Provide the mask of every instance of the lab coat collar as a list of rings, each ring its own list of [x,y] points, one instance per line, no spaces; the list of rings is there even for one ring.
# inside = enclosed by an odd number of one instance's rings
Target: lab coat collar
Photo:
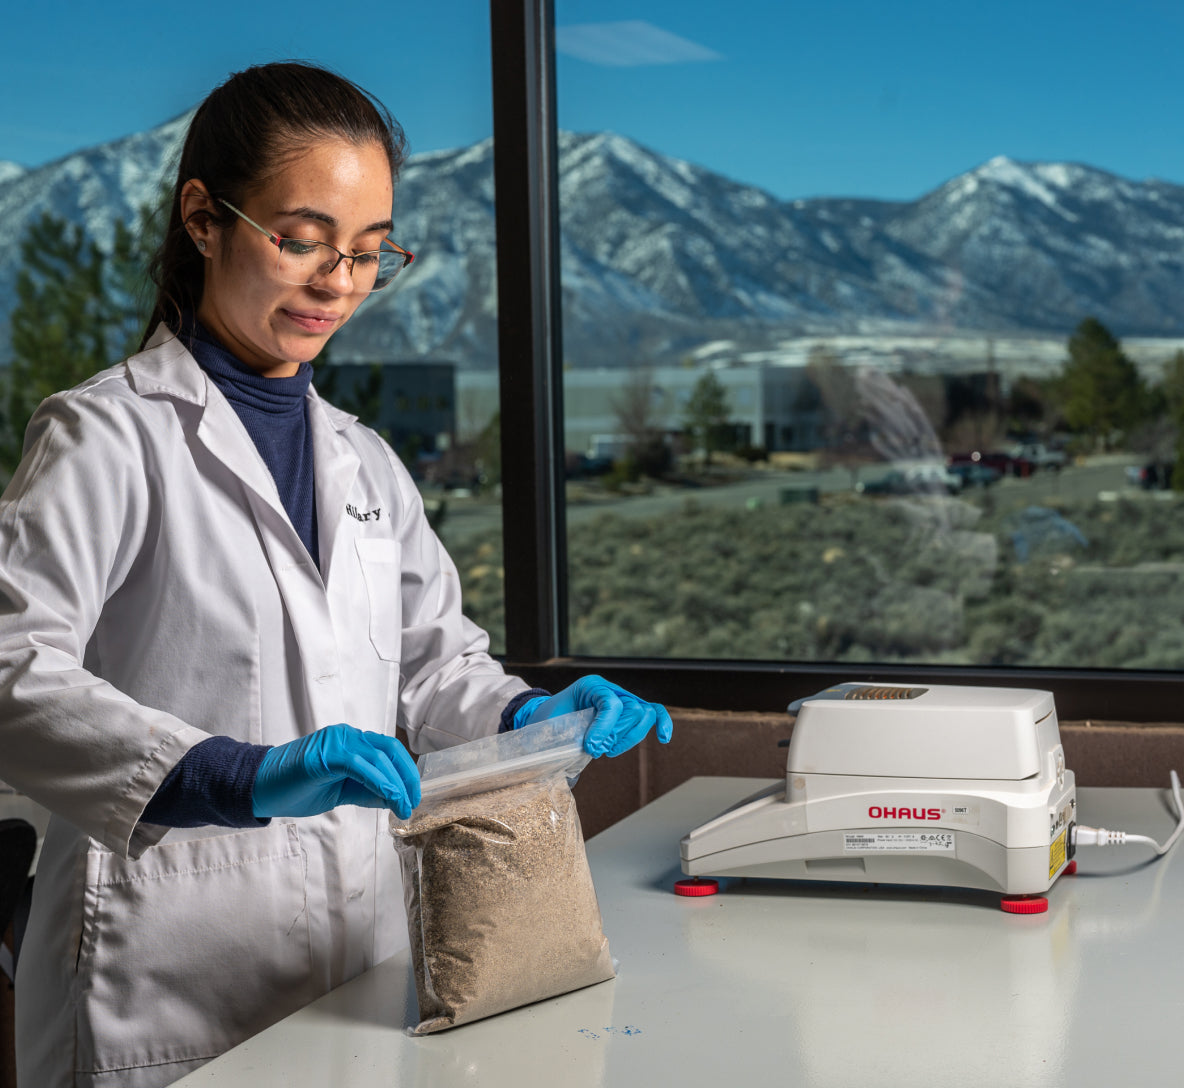
[[[162,322],[156,328],[147,342],[143,351],[131,357],[126,364],[132,388],[141,396],[163,394],[205,408],[208,398],[208,380],[180,339]]]
[[[157,326],[142,351],[128,359],[127,366],[132,387],[140,395],[164,394],[203,408],[208,404],[210,383],[207,376],[176,334],[163,323]],[[340,433],[357,421],[357,417],[334,407],[321,399],[311,384],[308,395],[323,411],[332,429]]]
[[[358,417],[341,410],[321,398],[314,387],[310,385],[308,395],[309,399],[313,402],[310,406],[310,418],[318,409],[323,412],[333,430],[339,433],[344,431],[350,426],[358,421]]]
[[[307,554],[282,505],[274,480],[242,424],[220,394],[211,397],[212,383],[179,338],[162,323],[153,333],[142,352],[130,358],[127,365],[132,386],[140,396],[163,395],[196,405],[202,411],[196,433],[206,448],[255,493],[286,528],[282,531],[288,548],[298,556]],[[360,468],[360,458],[351,444],[340,435],[358,419],[324,401],[310,384],[307,395],[313,443],[321,578],[328,579],[344,508]]]

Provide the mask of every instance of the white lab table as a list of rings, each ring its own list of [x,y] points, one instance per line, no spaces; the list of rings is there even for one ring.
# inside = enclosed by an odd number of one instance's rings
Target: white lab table
[[[685,832],[765,784],[765,780],[697,777],[589,841],[588,850],[610,945],[620,965],[616,980],[433,1036],[411,1037],[417,1003],[406,952],[394,957],[183,1078],[177,1085],[228,1088],[445,1088],[456,1085],[519,1088],[548,1083],[573,1088],[673,1085],[918,1086],[1072,1086],[1179,1083],[1179,1032],[1184,1024],[1184,857],[1176,851],[1151,865],[1147,847],[1081,848],[1078,873],[1054,884],[1047,914],[1005,915],[991,893],[760,881],[727,881],[716,897],[675,897],[671,886],[679,876],[679,840]],[[1175,825],[1165,790],[1079,789],[1081,822],[1151,835],[1162,843]]]

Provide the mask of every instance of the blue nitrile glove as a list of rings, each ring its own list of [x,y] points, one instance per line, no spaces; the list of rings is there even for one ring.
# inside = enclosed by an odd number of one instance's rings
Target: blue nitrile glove
[[[420,781],[416,765],[403,745],[395,738],[372,732],[365,732],[348,725],[338,723],[268,750],[258,770],[252,792],[252,806],[255,817],[308,816],[323,813],[341,804],[393,809],[400,818],[407,819],[420,800]]]
[[[646,702],[598,676],[589,674],[555,695],[527,701],[515,714],[514,726],[517,728],[587,708],[596,708],[597,714],[584,736],[584,750],[593,756],[619,755],[639,743],[652,727],[656,727],[658,741],[667,743],[672,735],[672,723],[666,708],[660,704]]]

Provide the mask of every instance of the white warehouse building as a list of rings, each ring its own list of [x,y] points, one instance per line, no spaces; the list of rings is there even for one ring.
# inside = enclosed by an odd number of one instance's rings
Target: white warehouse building
[[[648,389],[650,420],[654,428],[669,434],[684,431],[686,406],[698,381],[707,373],[713,373],[728,394],[729,422],[735,429],[738,442],[771,450],[813,450],[825,444],[823,434],[824,413],[820,397],[804,367],[762,364],[724,367],[657,367],[643,371],[622,369],[568,369],[563,375],[566,450],[597,456],[616,456],[627,442],[622,418]],[[465,441],[476,436],[498,410],[497,373],[461,370],[457,375],[457,412],[458,440]]]

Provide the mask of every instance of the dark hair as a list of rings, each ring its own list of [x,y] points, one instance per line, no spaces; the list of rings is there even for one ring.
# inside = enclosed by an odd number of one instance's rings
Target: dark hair
[[[163,241],[151,262],[149,273],[156,290],[154,307],[141,343],[141,350],[160,321],[179,332],[182,313],[196,311],[202,291],[203,261],[181,219],[181,189],[189,179],[201,179],[212,197],[239,205],[313,139],[339,137],[358,145],[376,143],[386,152],[395,179],[406,155],[406,140],[399,124],[376,98],[339,74],[309,62],[289,61],[253,66],[234,74],[210,93],[194,114],[181,154]],[[228,211],[207,214],[219,226],[228,227],[237,219]]]

